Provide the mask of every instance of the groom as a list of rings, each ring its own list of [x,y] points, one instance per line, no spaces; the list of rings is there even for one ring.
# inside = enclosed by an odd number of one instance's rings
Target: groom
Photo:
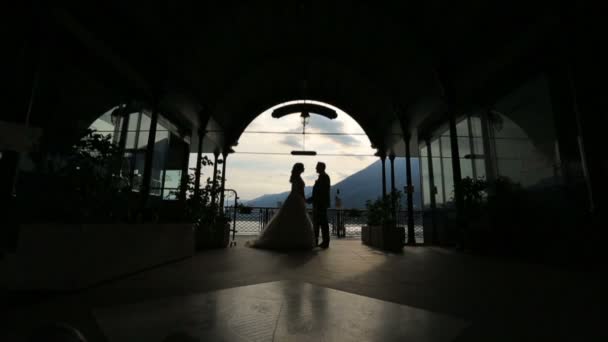
[[[319,175],[313,187],[312,197],[307,199],[307,203],[312,203],[313,207],[313,223],[316,242],[320,248],[328,248],[330,239],[329,234],[329,228],[327,214],[327,210],[330,204],[330,178],[325,172],[326,165],[322,162],[318,162],[316,166],[316,170]],[[322,240],[321,244],[318,244],[319,234],[319,229],[321,229],[322,235]]]

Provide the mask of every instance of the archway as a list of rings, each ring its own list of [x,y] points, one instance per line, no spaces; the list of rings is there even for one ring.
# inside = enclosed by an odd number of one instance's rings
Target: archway
[[[317,161],[324,161],[328,166],[328,172],[333,175],[331,183],[335,184],[376,160],[371,143],[365,132],[358,123],[342,110],[329,104],[315,101],[306,101],[311,103],[323,105],[336,111],[338,116],[333,120],[311,113],[304,137],[300,115],[288,115],[279,119],[271,117],[274,110],[296,103],[305,103],[301,100],[282,103],[269,108],[252,120],[240,136],[237,145],[233,147],[235,153],[228,157],[227,185],[233,186],[236,168],[256,164],[256,179],[251,179],[251,175],[238,174],[239,180],[248,178],[251,183],[243,182],[239,183],[243,199],[251,200],[266,193],[279,192],[283,189],[288,189],[288,179],[292,163],[299,161],[305,163],[306,173],[305,180],[307,184],[312,183],[316,177],[314,173],[314,167]],[[317,151],[317,156],[292,156],[291,151],[304,149]]]
[[[308,100],[297,100],[278,104],[265,110],[250,122],[239,136],[237,142],[232,148],[233,152],[227,157],[226,188],[238,190],[241,203],[247,206],[249,211],[239,211],[236,231],[258,234],[262,225],[287,196],[290,186],[288,181],[291,167],[296,162],[304,162],[306,171],[304,177],[305,183],[311,187],[317,177],[314,168],[319,160],[327,164],[332,183],[330,218],[336,221],[335,211],[336,207],[335,198],[339,195],[341,209],[349,209],[352,216],[345,232],[352,236],[358,236],[361,226],[366,224],[365,209],[367,200],[374,200],[382,196],[382,168],[377,152],[361,126],[350,115],[339,108],[323,102]],[[337,116],[334,120],[312,113],[304,140],[300,115],[281,115],[281,119],[273,118],[273,113],[279,112],[288,113],[280,109],[304,103],[322,106],[336,112]],[[403,192],[405,184],[405,159],[399,158],[395,161],[396,169],[391,177],[391,168],[387,165],[385,170],[386,188],[390,193],[391,179],[395,178],[395,188]],[[293,156],[291,151],[304,149],[304,144],[306,150],[315,150],[316,156]],[[416,180],[414,184],[418,184],[417,159],[414,167]],[[225,202],[229,208],[233,202],[231,198]],[[422,226],[420,221],[418,230],[421,236]],[[202,173],[211,174],[211,167]],[[405,205],[402,216],[405,224]],[[416,207],[420,206],[420,201],[416,200]],[[254,214],[249,216],[253,208]]]

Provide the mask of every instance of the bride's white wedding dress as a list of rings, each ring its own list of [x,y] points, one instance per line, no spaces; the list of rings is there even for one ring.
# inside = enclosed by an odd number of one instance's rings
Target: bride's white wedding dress
[[[307,213],[304,191],[305,184],[301,178],[297,177],[292,183],[292,190],[282,206],[271,219],[267,224],[258,239],[249,244],[250,246],[258,248],[277,249],[312,249],[315,245],[315,238],[312,223]]]

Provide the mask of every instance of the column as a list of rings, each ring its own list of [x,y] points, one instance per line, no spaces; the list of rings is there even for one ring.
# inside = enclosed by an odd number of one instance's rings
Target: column
[[[116,174],[124,177],[122,174],[123,161],[125,153],[127,136],[128,132],[129,120],[130,116],[128,110],[130,105],[126,104],[119,110],[118,114],[121,118],[121,128],[119,142],[119,152],[120,158],[117,164],[116,169]],[[130,178],[130,175],[126,176]]]
[[[190,145],[184,142],[184,156],[182,166],[181,181],[180,194],[181,194],[180,198],[185,199],[187,198],[188,183],[189,175],[189,165],[190,149]],[[163,180],[163,193],[164,191],[164,178]],[[162,192],[161,195],[162,197]]]
[[[465,223],[463,220],[463,196],[461,188],[461,177],[460,161],[456,125],[456,116],[450,105],[448,116],[449,114],[449,121],[450,141],[453,173],[454,189],[454,194],[456,210],[456,221],[460,236],[460,247],[464,247],[463,243]]]
[[[380,157],[381,159],[382,180],[382,193],[383,199],[386,198],[387,194],[386,189],[386,166],[385,164],[386,160],[386,156],[383,151]]]
[[[223,212],[224,208],[224,201],[225,181],[226,166],[227,160],[228,152],[223,152],[222,154],[223,158],[222,169],[221,179],[220,198],[219,207],[221,212]]]
[[[200,193],[200,181],[202,165],[201,166],[202,160],[202,155],[203,143],[205,132],[204,130],[199,130],[198,133],[198,143],[197,162],[195,172],[194,193],[197,197]]]
[[[485,169],[486,173],[486,179],[491,185],[496,180],[497,174],[497,170],[495,149],[492,130],[490,126],[491,125],[488,119],[488,113],[484,111],[481,115],[482,134],[484,153],[484,159],[486,167]]]
[[[582,135],[582,129],[580,123],[580,115],[576,95],[573,91],[566,60],[553,66],[548,75],[548,82],[553,114],[559,157],[559,161],[556,166],[556,175],[561,180],[566,197],[569,201],[568,207],[573,214],[593,211],[594,203],[588,169],[588,160],[585,154],[581,139]]]
[[[217,188],[217,167],[218,163],[219,151],[215,149],[214,154],[214,164],[212,182],[212,197],[211,202],[215,204],[216,202],[216,198],[217,192],[216,194]]]
[[[154,149],[159,112],[158,97],[156,97],[151,117],[150,127],[145,156],[145,160],[143,173],[142,180],[142,186],[140,190],[141,197],[142,203],[142,210],[145,206],[146,202],[149,196],[151,177],[152,166],[154,159]]]
[[[406,157],[406,174],[407,196],[407,223],[408,239],[407,244],[411,246],[416,245],[415,236],[415,224],[414,220],[413,197],[412,172],[411,167],[410,136],[406,136],[408,137],[404,137]]]
[[[396,157],[394,154],[390,154],[392,155],[389,155],[390,166],[391,178],[391,192],[390,190],[391,198],[391,208],[392,214],[395,220],[396,222],[398,218],[398,215],[396,205],[396,199],[394,195],[392,195],[396,192],[395,183],[395,171],[394,162]]]
[[[436,189],[434,177],[433,164],[431,148],[431,143],[429,139],[426,139],[425,142],[427,148],[429,176],[429,188],[430,196],[431,212],[433,232],[432,233],[432,244],[438,244],[439,240],[436,222],[436,198],[435,200]]]

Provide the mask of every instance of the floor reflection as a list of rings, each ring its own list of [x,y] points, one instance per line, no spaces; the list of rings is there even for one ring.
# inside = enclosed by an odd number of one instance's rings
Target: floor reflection
[[[186,342],[195,341],[346,341],[402,341],[406,339],[420,341],[451,341],[468,324],[462,320],[428,311],[296,281],[280,281],[234,288],[188,296],[167,298],[123,306],[94,310],[97,321],[110,341]]]

